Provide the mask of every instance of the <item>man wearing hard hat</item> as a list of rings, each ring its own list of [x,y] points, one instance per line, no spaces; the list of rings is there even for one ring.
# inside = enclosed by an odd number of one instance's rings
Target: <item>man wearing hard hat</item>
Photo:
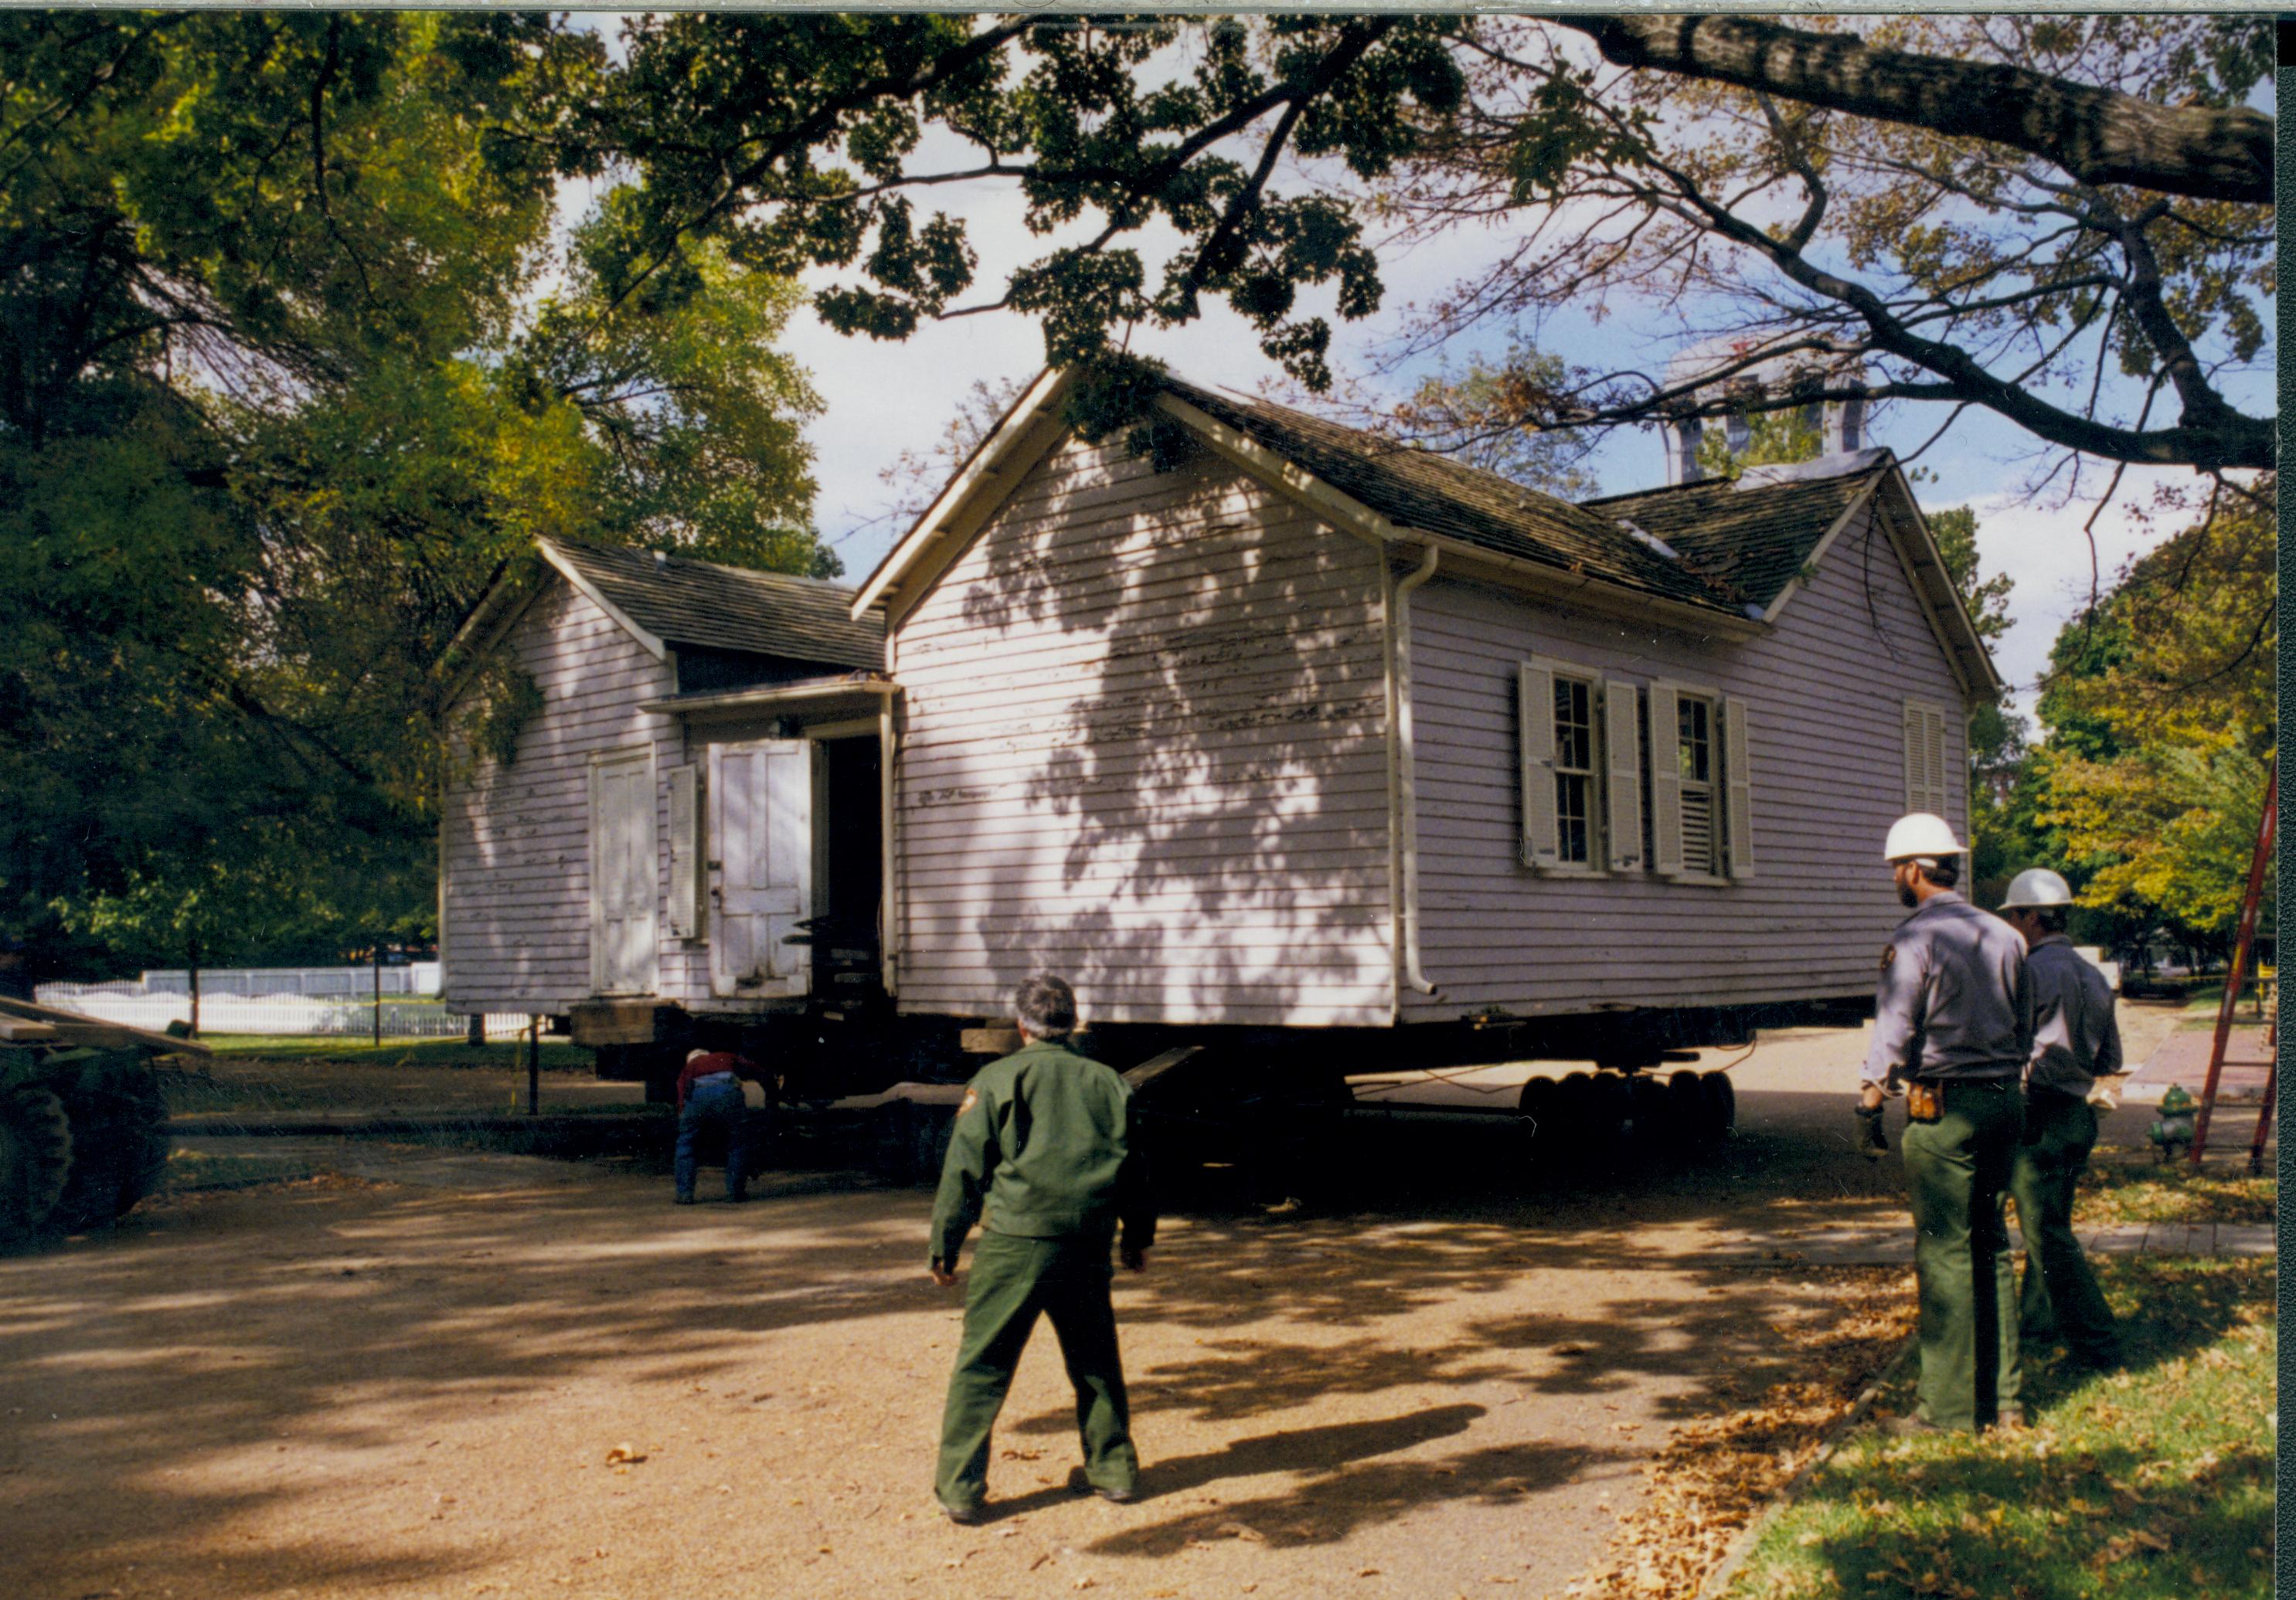
[[[2033,1040],[2022,941],[2000,919],[1974,907],[1956,890],[1964,848],[1940,816],[1913,812],[1891,826],[1884,850],[1902,902],[1911,910],[1882,952],[1874,1040],[1863,1070],[1859,1114],[1877,1118],[1885,1095],[1902,1083],[1909,1109],[1901,1153],[1915,1226],[1921,1363],[1918,1410],[1902,1425],[1911,1432],[2021,1424],[2015,1288],[2002,1205],[2023,1123],[2020,1084]]]
[[[2003,902],[2000,914],[2028,944],[2026,969],[2034,1007],[2034,1043],[2027,1074],[2024,1139],[2016,1155],[2010,1184],[2026,1246],[2019,1322],[2025,1341],[2045,1344],[2062,1335],[2075,1362],[2102,1369],[2118,1365],[2120,1354],[2115,1321],[2070,1227],[2075,1186],[2095,1140],[2098,1122],[2087,1098],[2095,1078],[2121,1071],[2121,1048],[2112,987],[2103,972],[2077,951],[2065,933],[2072,895],[2063,878],[2038,867],[2018,874]]]

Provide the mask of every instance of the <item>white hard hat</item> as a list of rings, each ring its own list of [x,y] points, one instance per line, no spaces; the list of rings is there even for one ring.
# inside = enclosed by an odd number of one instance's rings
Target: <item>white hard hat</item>
[[[685,1061],[689,1064],[709,1053],[705,1048],[696,1048],[689,1050]]]
[[[1964,853],[1965,848],[1954,836],[1948,822],[1934,813],[1916,812],[1901,817],[1889,830],[1884,849],[1884,861],[1893,862],[1909,859],[1931,858]]]
[[[2021,872],[2013,880],[2000,906],[2000,910],[2024,909],[2042,910],[2070,906],[2073,895],[2066,880],[2056,872],[2044,868],[2032,868]]]

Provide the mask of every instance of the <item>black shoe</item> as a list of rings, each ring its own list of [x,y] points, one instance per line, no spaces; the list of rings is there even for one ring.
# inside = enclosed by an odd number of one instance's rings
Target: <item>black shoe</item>
[[[674,1204],[680,1205],[691,1205],[696,1204],[695,1197],[690,1195],[678,1195],[674,1197]]]
[[[985,1502],[959,1506],[951,1506],[936,1498],[936,1504],[950,1522],[962,1526],[972,1526],[981,1524],[988,1519],[988,1512]]]
[[[1996,1419],[1991,1425],[1993,1431],[2010,1432],[2022,1431],[2026,1426],[2026,1416],[2021,1405],[2013,1405],[1997,1409]]]
[[[1070,1494],[1081,1495],[1090,1493],[1112,1503],[1132,1504],[1141,1497],[1137,1485],[1119,1488],[1102,1487],[1092,1484],[1083,1469],[1072,1469],[1066,1486]]]

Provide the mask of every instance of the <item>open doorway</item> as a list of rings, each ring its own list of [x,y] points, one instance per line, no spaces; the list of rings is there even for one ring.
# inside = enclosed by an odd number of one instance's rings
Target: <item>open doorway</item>
[[[815,995],[824,1001],[865,1002],[880,991],[879,909],[882,883],[880,744],[874,731],[866,734],[816,739],[813,984]]]

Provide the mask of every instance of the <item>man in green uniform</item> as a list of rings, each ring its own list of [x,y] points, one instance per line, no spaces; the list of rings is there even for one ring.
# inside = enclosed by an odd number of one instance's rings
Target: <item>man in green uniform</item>
[[[2121,1353],[2114,1319],[2071,1228],[2075,1186],[2095,1140],[2098,1122],[2087,1098],[2096,1078],[2120,1073],[2122,1063],[2113,992],[2105,975],[2074,949],[2065,932],[2072,896],[2063,878],[2046,869],[2030,869],[2013,880],[2000,913],[2028,943],[2027,971],[2034,1004],[2034,1042],[2027,1073],[2024,1138],[2015,1157],[2011,1187],[2026,1245],[2026,1263],[2021,1287],[2020,1332],[2029,1343],[2046,1344],[2062,1335],[2075,1363],[2103,1369],[2119,1366]]]
[[[1903,903],[1912,909],[1883,951],[1874,1041],[1862,1073],[1861,1114],[1875,1114],[1890,1087],[1903,1080],[1909,1108],[1902,1154],[1915,1227],[1921,1364],[1918,1409],[1906,1424],[1911,1430],[1958,1429],[2021,1423],[2015,1288],[2002,1205],[2023,1122],[2019,1084],[2032,1043],[2032,1008],[2025,977],[2023,943],[2005,922],[1971,905],[1956,890],[1963,849],[1943,818],[1915,812],[1893,825],[1884,848]]]
[[[1138,1472],[1111,1300],[1111,1247],[1122,1226],[1121,1261],[1128,1270],[1140,1271],[1153,1239],[1155,1216],[1128,1122],[1128,1087],[1113,1070],[1070,1049],[1078,1013],[1071,986],[1057,976],[1038,976],[1021,984],[1014,1004],[1024,1047],[978,1073],[959,1108],[933,1212],[930,1269],[936,1284],[952,1286],[960,1245],[977,1219],[983,1231],[974,1254],[959,1350],[946,1403],[934,1493],[945,1513],[961,1524],[982,1520],[992,1428],[1039,1311],[1050,1318],[1075,1392],[1085,1457],[1083,1485],[1115,1502],[1135,1498]]]

